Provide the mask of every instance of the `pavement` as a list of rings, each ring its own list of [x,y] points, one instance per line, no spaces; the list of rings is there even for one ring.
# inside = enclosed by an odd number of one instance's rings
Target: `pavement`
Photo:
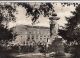
[[[50,58],[48,53],[47,55],[46,53],[46,55],[42,53],[31,53],[25,54],[19,53],[21,54],[16,55],[16,58]],[[65,53],[66,57],[69,58],[70,58],[71,54],[67,53]],[[54,58],[54,57],[53,56],[53,58]]]
[[[42,53],[29,53],[27,54],[22,54],[16,55],[16,58],[45,58],[45,55]],[[48,58],[49,57],[47,53],[46,56],[46,58]]]

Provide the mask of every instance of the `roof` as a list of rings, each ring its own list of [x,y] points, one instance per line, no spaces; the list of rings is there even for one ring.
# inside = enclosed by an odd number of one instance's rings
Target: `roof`
[[[12,33],[16,33],[17,32],[19,34],[24,34],[25,32],[25,30],[26,32],[28,28],[35,28],[40,29],[38,28],[43,29],[49,29],[49,27],[39,26],[35,26],[23,25],[18,25],[10,29],[14,32]]]

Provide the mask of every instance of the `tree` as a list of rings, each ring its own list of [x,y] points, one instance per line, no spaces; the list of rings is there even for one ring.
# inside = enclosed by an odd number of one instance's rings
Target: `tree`
[[[9,4],[5,2],[5,3],[0,4],[0,26],[1,26],[0,29],[2,28],[4,31],[6,32],[4,29],[5,29],[9,31],[9,30],[7,29],[8,27],[7,25],[10,21],[15,21],[16,19],[14,13],[16,11],[16,6],[21,6],[24,7],[26,9],[26,16],[32,16],[32,19],[31,20],[32,20],[32,24],[35,24],[35,23],[38,19],[40,17],[40,15],[43,15],[44,17],[48,17],[51,16],[54,11],[53,4],[52,3],[40,3],[40,5],[37,4],[36,2],[34,5],[31,5],[30,3],[26,3],[26,2],[23,3],[23,2],[20,3],[20,2],[19,3],[17,2],[17,3],[12,3],[11,2]],[[4,25],[3,22],[7,23]],[[38,5],[38,7],[36,7]],[[15,5],[17,5],[15,6]],[[5,28],[3,29],[3,28]],[[5,34],[7,34],[5,33]],[[4,36],[3,36],[4,37]],[[2,39],[1,39],[2,40]]]
[[[59,35],[60,35],[66,40],[69,42],[75,41],[79,44],[79,42],[77,42],[79,40],[79,36],[80,30],[79,31],[80,28],[78,26],[80,23],[80,10],[79,12],[80,8],[80,5],[78,5],[75,10],[77,11],[72,12],[74,16],[67,18],[66,16],[66,20],[69,22],[66,24],[66,28],[63,30],[59,30]]]
[[[72,46],[74,47],[71,47],[75,49],[70,51],[74,52],[73,53],[73,58],[80,58],[80,51],[79,53],[80,49],[79,50],[80,46],[80,3],[76,8],[75,10],[77,11],[72,12],[74,16],[67,18],[66,18],[68,22],[68,24],[66,24],[66,28],[63,30],[59,30],[59,35],[61,35],[66,41],[67,39],[67,44],[71,45]]]
[[[35,21],[36,22],[40,15],[43,15],[45,17],[49,17],[51,14],[52,16],[52,14],[54,11],[53,5],[50,3],[42,3],[39,5],[37,4],[35,3],[32,7],[32,5],[29,4],[31,3],[18,3],[19,7],[20,5],[23,6],[26,10],[26,16],[32,16],[32,19],[31,19],[34,25]],[[39,6],[37,7],[36,8],[37,5]],[[50,13],[50,11],[51,11],[51,12]]]
[[[11,32],[13,32],[7,28],[7,26],[8,22],[13,21],[15,21],[15,15],[14,17],[13,12],[17,11],[15,10],[16,9],[11,6],[11,5],[4,3],[2,4],[0,4],[0,40],[9,40],[13,38],[13,36]],[[7,23],[4,25],[3,22]]]

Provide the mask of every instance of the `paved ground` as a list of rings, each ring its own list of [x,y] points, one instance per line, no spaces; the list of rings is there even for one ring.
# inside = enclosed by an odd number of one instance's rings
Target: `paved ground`
[[[40,53],[30,53],[28,54],[20,54],[15,56],[18,58],[46,58],[50,58],[48,53],[47,55],[46,53],[46,57],[45,56],[44,54]],[[67,57],[68,58],[70,58],[70,54],[66,53],[65,53]],[[53,58],[54,58],[54,57],[53,56]]]
[[[45,58],[45,55],[41,53],[31,53],[27,54],[21,54],[16,56],[16,57],[21,58]],[[46,57],[48,58],[48,54]]]

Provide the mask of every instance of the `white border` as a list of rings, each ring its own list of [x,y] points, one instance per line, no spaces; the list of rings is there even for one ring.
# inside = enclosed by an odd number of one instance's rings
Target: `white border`
[[[76,3],[74,2],[79,3],[80,1],[35,1],[37,0],[32,1],[28,1],[24,0],[25,1],[0,1],[1,2],[67,2]]]

